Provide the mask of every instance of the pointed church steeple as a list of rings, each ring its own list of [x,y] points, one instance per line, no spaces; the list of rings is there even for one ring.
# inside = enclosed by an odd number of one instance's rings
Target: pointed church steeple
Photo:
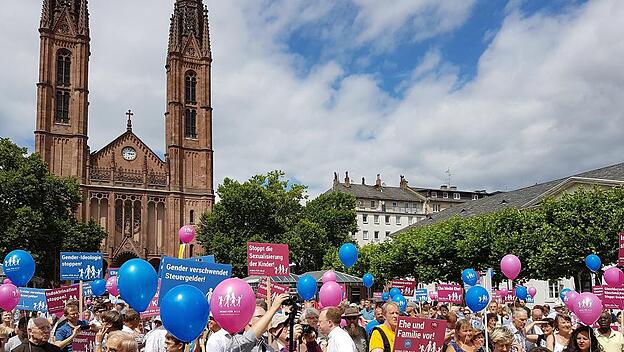
[[[78,35],[87,36],[89,35],[89,25],[88,0],[43,0],[42,11],[40,23],[40,30],[51,30],[59,27],[63,32],[68,25],[76,29]],[[71,22],[66,25],[57,26],[59,21],[66,21]]]
[[[181,52],[189,40],[194,37],[200,47],[201,57],[211,57],[210,46],[210,39],[209,35],[207,7],[204,6],[202,0],[177,0],[174,5],[174,11],[171,18],[169,36],[169,53]]]

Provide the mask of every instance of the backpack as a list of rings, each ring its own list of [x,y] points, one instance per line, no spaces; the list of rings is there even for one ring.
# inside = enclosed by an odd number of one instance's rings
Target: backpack
[[[378,331],[383,341],[384,348],[384,352],[392,352],[392,347],[391,349],[390,343],[385,333],[379,326],[375,326],[372,331],[371,334],[371,338],[374,331]]]

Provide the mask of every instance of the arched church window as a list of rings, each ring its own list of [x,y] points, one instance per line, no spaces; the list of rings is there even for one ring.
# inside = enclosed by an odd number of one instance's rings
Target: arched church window
[[[194,210],[190,210],[189,217],[189,222],[190,224],[194,224]]]
[[[188,71],[186,74],[185,79],[185,101],[188,103],[195,103],[196,101],[196,93],[197,77],[196,73],[192,71]]]
[[[56,100],[55,123],[69,123],[69,109],[70,93],[67,91],[58,89],[56,92]]]
[[[57,68],[56,73],[57,71],[56,86],[62,86],[66,87],[70,86],[70,80],[71,58],[71,52],[66,49],[60,49],[57,54]]]
[[[197,138],[196,127],[196,110],[194,109],[186,109],[185,112],[185,137],[188,138]]]

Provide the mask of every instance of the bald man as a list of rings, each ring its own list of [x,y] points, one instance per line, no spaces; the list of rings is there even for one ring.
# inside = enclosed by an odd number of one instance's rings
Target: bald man
[[[48,342],[50,338],[51,326],[47,319],[39,317],[29,319],[27,326],[28,341],[25,342],[13,349],[13,352],[59,352],[62,350],[57,346]]]

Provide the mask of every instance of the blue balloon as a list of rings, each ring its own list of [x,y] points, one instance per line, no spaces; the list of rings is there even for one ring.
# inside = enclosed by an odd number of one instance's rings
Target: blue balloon
[[[299,277],[297,284],[297,291],[301,298],[305,300],[309,300],[313,298],[316,294],[317,290],[317,282],[310,274],[306,274]]]
[[[598,256],[594,254],[589,254],[585,259],[585,263],[588,268],[593,272],[595,272],[600,269],[601,265],[601,260]]]
[[[489,294],[486,289],[480,286],[472,286],[466,293],[465,298],[467,306],[475,313],[480,311],[486,308],[489,302],[489,298],[490,298]]]
[[[154,296],[157,290],[158,284],[158,276],[152,265],[143,259],[135,258],[126,262],[119,268],[117,282],[119,292],[121,296],[132,308],[138,312],[142,312],[146,310]]]
[[[562,302],[565,302],[565,298],[568,292],[572,291],[571,290],[570,288],[565,288],[560,291],[560,298]]]
[[[167,331],[180,340],[187,343],[195,340],[202,332],[206,326],[208,320],[210,308],[205,296],[199,289],[191,285],[183,284],[174,287],[170,290],[162,297],[160,305],[160,314],[163,325]]]
[[[354,265],[357,260],[358,253],[358,249],[354,244],[350,243],[345,243],[340,247],[339,252],[339,257],[341,261],[347,269]]]
[[[366,273],[362,278],[364,286],[368,288],[370,288],[373,286],[374,282],[374,278],[372,274],[368,273]]]
[[[3,269],[5,274],[15,286],[20,287],[26,286],[33,276],[35,271],[35,263],[31,254],[23,250],[14,250],[8,253],[4,259],[4,264]]]
[[[517,298],[524,301],[527,299],[528,293],[527,288],[523,286],[517,286],[515,290],[515,294]]]
[[[389,292],[383,292],[382,295],[382,299],[384,302],[389,300],[390,299],[390,295]]]
[[[407,307],[407,301],[405,297],[401,294],[394,296],[392,299],[399,307],[401,313],[404,313]]]
[[[389,292],[390,296],[391,297],[393,298],[398,295],[402,295],[402,294],[399,288],[394,287],[392,288],[391,288]]]
[[[478,280],[478,276],[475,270],[471,269],[464,269],[462,273],[462,279],[465,284],[470,286],[474,286],[477,282]]]
[[[91,287],[92,291],[95,296],[99,296],[105,293],[106,291],[106,280],[102,279],[98,279],[91,282]]]

